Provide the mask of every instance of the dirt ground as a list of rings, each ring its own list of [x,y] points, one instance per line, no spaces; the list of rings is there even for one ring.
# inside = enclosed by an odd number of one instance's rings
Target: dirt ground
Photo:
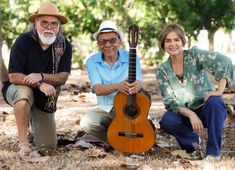
[[[7,169],[5,170],[16,169],[64,169],[68,170],[79,169],[140,169],[146,170],[157,169],[161,170],[166,169],[181,169],[205,169],[217,169],[226,170],[235,169],[235,118],[230,113],[226,121],[223,134],[222,151],[222,161],[214,163],[196,159],[190,156],[180,149],[174,138],[159,129],[158,121],[165,110],[157,87],[153,69],[144,69],[144,75],[145,89],[149,92],[152,98],[152,102],[149,114],[154,119],[154,123],[157,128],[156,133],[156,141],[154,146],[147,152],[143,155],[129,155],[113,150],[109,151],[97,140],[86,134],[80,129],[79,124],[80,117],[88,110],[95,106],[96,100],[95,96],[90,91],[90,85],[86,71],[80,70],[72,70],[69,79],[62,89],[58,104],[58,110],[56,113],[56,118],[58,134],[58,149],[55,151],[41,149],[33,147],[33,151],[29,157],[23,158],[19,158],[17,151],[17,133],[15,121],[12,109],[6,104],[0,95],[0,169]],[[225,100],[231,104],[235,104],[235,91],[232,90],[224,95]],[[201,134],[202,143],[199,149],[202,153],[204,151],[206,139],[206,130]]]

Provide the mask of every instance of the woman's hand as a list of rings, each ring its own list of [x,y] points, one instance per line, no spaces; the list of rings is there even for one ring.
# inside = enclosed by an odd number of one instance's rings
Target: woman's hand
[[[227,79],[228,78],[225,77],[221,78],[219,82],[217,91],[209,91],[204,98],[204,101],[207,101],[210,96],[222,96],[226,86],[227,80]]]
[[[197,133],[202,131],[204,127],[203,126],[202,122],[196,114],[196,112],[195,114],[194,112],[190,114],[189,119],[192,126],[194,132]]]
[[[195,133],[197,133],[203,130],[204,127],[203,126],[202,122],[195,112],[185,107],[180,107],[179,111],[181,115],[182,114],[184,116],[189,118],[192,128]]]
[[[204,98],[204,101],[207,101],[210,96],[222,96],[222,93],[218,91],[209,91]]]

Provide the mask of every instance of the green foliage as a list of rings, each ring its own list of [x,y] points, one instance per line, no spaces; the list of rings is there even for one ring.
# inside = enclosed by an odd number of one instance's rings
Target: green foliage
[[[193,37],[195,39],[199,33],[201,29],[205,29],[209,32],[209,36],[210,44],[213,44],[213,40],[214,34],[219,28],[225,28],[230,31],[234,28],[235,20],[235,4],[234,0],[227,0],[223,1],[219,0],[180,0],[174,1],[170,0],[166,0],[167,3],[171,9],[171,10],[174,15],[174,19],[170,21],[174,21],[178,23],[183,26],[189,37]]]
[[[28,21],[26,17],[27,15],[28,17],[28,9],[30,2],[31,1],[25,0],[1,0],[0,7],[0,11],[1,15],[0,19],[2,23],[1,28],[0,28],[3,34],[3,38],[6,42],[9,47],[11,46],[13,42],[19,34],[25,30],[28,26]]]
[[[136,24],[140,26],[141,32],[141,37],[138,46],[138,54],[144,59],[144,63],[150,65],[154,65],[163,59],[163,54],[159,52],[157,38],[162,28],[166,23],[173,22],[177,23],[184,27],[188,37],[195,39],[202,28],[203,29],[207,29],[211,38],[218,28],[226,28],[229,32],[234,28],[235,22],[235,9],[234,0],[179,0],[175,1],[171,0],[51,0],[56,3],[63,14],[68,17],[70,21],[64,27],[64,31],[67,37],[71,42],[73,46],[73,61],[78,63],[81,68],[84,63],[84,59],[97,50],[96,44],[92,38],[92,34],[97,31],[100,23],[104,20],[109,19],[115,21],[120,29],[124,32],[127,38],[128,30],[128,26],[132,24]],[[32,11],[32,7],[36,8],[42,0],[0,0],[0,49],[3,41],[7,42],[9,49],[19,34],[29,29],[31,24],[28,20],[29,14],[36,11]]]

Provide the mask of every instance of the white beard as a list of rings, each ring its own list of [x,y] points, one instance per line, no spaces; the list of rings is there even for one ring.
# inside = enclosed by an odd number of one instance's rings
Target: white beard
[[[56,35],[55,37],[54,32],[52,37],[48,36],[50,37],[45,37],[43,33],[41,34],[37,31],[39,37],[41,41],[44,45],[51,45],[56,39]]]

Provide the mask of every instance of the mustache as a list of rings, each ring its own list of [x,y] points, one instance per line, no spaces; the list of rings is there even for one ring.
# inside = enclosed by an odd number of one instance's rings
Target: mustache
[[[42,33],[43,36],[45,33],[48,34],[52,34],[52,37],[56,36],[54,35],[56,34],[52,31],[48,30],[44,30]]]

